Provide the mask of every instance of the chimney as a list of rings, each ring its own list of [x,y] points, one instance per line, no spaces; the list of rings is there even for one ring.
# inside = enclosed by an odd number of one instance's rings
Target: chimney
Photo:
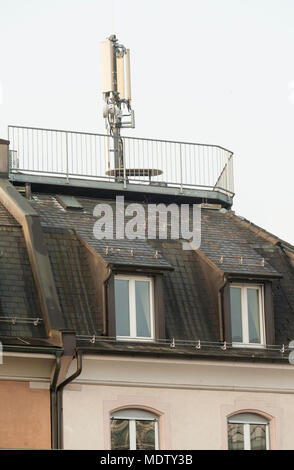
[[[0,177],[3,178],[8,178],[9,168],[8,161],[9,163],[9,157],[8,159],[9,151],[9,143],[11,143],[7,140],[0,139]]]

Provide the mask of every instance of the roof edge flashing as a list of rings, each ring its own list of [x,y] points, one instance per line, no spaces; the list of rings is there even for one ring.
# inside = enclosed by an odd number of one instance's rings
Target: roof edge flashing
[[[52,270],[44,237],[39,215],[37,213],[26,199],[22,197],[13,185],[7,180],[0,179],[0,200],[13,217],[19,222],[22,227],[27,251],[37,291],[47,336],[60,345],[59,331],[65,328]]]
[[[185,201],[192,203],[207,203],[218,204],[225,208],[230,208],[233,204],[233,200],[234,194],[224,192],[223,190],[205,188],[182,188],[174,186],[158,186],[151,184],[127,183],[125,187],[122,182],[102,181],[79,178],[71,178],[67,179],[59,176],[17,173],[10,174],[11,182],[18,184],[31,183],[33,192],[48,192],[56,194],[68,194],[75,196],[98,192],[108,197],[113,198],[118,195],[123,195],[127,199],[131,200],[136,199],[142,199],[146,200],[146,198]]]

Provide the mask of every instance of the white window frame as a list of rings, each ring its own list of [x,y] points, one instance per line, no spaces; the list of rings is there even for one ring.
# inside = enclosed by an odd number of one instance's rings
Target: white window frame
[[[250,421],[250,418],[246,416],[246,413],[242,413],[235,415],[231,416],[228,420],[228,424],[243,424],[244,444],[244,450],[251,450],[250,429],[250,425],[265,425],[266,429],[266,450],[270,450],[269,424],[268,420],[257,414],[256,415],[256,419],[254,421]],[[241,416],[240,418],[237,416]]]
[[[231,344],[235,347],[241,347],[264,348],[266,345],[265,322],[264,303],[264,287],[262,284],[236,283],[231,283],[230,288],[241,288],[241,308],[242,330],[242,342],[234,342]],[[259,292],[259,313],[260,335],[260,343],[250,343],[249,340],[248,312],[247,293],[247,289],[257,289]]]
[[[145,420],[150,421],[154,421],[155,425],[155,450],[159,450],[159,428],[158,417],[152,413],[144,410],[136,409],[122,409],[115,412],[111,415],[111,419],[118,419],[125,420],[129,421],[129,436],[130,450],[136,450],[136,421],[143,421]]]
[[[116,280],[125,280],[129,281],[129,308],[130,336],[116,336],[117,340],[126,340],[147,341],[154,341],[155,334],[154,331],[154,287],[153,278],[150,276],[141,276],[119,275],[115,275],[114,278]],[[149,303],[150,323],[150,337],[145,337],[137,336],[136,314],[135,281],[144,281],[149,283],[149,297],[150,305]]]

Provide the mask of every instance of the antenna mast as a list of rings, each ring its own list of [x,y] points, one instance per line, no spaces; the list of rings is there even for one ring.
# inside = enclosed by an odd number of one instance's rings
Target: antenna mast
[[[121,176],[124,165],[123,142],[121,138],[121,128],[135,128],[134,112],[131,108],[131,92],[130,69],[130,51],[118,42],[116,35],[111,35],[109,38],[101,43],[102,61],[102,90],[104,103],[103,116],[105,120],[107,135],[113,138],[113,150],[109,145],[111,139],[107,138],[106,154],[106,169],[110,170],[111,151],[114,155],[114,165],[116,172],[116,177]]]

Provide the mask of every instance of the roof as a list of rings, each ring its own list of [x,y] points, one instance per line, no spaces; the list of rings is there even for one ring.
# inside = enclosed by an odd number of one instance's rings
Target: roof
[[[280,277],[280,274],[270,262],[270,258],[259,251],[266,245],[265,240],[255,234],[245,226],[239,223],[238,217],[234,216],[232,212],[224,209],[218,210],[204,210],[202,218],[202,234],[200,251],[204,254],[223,272],[227,274],[240,275],[247,275],[273,278]]]
[[[114,265],[146,267],[161,269],[172,269],[172,267],[161,255],[157,256],[156,251],[144,240],[129,240],[127,239],[117,240],[104,239],[100,240],[96,239],[93,233],[94,225],[98,218],[93,215],[94,208],[99,204],[108,204],[114,209],[115,202],[110,199],[95,199],[83,197],[75,198],[79,204],[83,207],[83,211],[67,210],[58,202],[59,196],[57,199],[54,195],[34,194],[31,204],[36,211],[41,217],[41,223],[44,228],[51,227],[71,230],[77,234],[85,241],[103,258],[105,262]]]
[[[1,222],[0,227],[0,328],[1,336],[6,336],[37,337],[42,338],[46,336],[43,328],[41,311],[31,269],[21,226],[15,220],[1,204],[0,207],[0,218]]]
[[[259,278],[272,279],[275,311],[276,344],[286,344],[294,338],[294,269],[279,243],[279,239],[236,216],[232,210],[202,208],[201,223],[202,241],[198,251],[182,250],[182,240],[97,240],[93,234],[93,225],[97,219],[92,215],[95,205],[108,202],[112,207],[115,200],[75,195],[80,210],[63,208],[55,194],[33,193],[31,205],[40,216],[65,325],[76,332],[81,346],[86,344],[98,351],[130,351],[127,344],[117,346],[110,341],[107,346],[89,342],[92,336],[99,338],[102,333],[102,321],[95,295],[95,283],[91,275],[86,254],[88,246],[99,255],[106,265],[131,269],[143,268],[160,271],[163,275],[167,338],[195,342],[199,340],[216,344],[220,341],[219,322],[211,294],[211,287],[205,270],[199,260],[199,254],[221,273],[237,277],[248,276]],[[41,318],[35,285],[23,237],[22,228],[0,203],[0,249],[6,250],[0,270],[1,310],[0,317]],[[0,319],[0,337],[44,338],[42,323],[7,323]],[[156,349],[149,346],[140,345],[139,349],[154,354]],[[175,351],[166,344],[162,350]],[[287,244],[288,249],[294,248]]]

